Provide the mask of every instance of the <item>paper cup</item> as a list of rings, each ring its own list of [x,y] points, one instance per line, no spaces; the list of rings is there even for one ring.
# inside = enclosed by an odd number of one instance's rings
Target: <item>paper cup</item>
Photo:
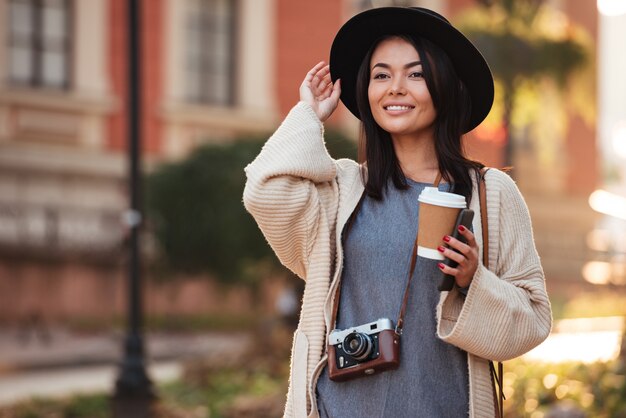
[[[466,202],[464,196],[446,192],[442,192],[434,187],[426,187],[421,193],[418,199],[420,207],[419,209],[418,244],[417,254],[421,257],[437,260],[444,260],[443,255],[436,249],[444,244],[443,237],[452,233],[456,220],[462,208],[466,208]]]

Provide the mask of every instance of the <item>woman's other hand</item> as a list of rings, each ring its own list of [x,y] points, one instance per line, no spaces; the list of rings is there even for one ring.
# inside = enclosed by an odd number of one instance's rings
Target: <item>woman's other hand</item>
[[[300,100],[310,105],[322,122],[328,119],[337,107],[341,92],[339,80],[332,84],[329,66],[323,60],[310,70],[307,74],[299,89],[300,95]]]
[[[454,237],[448,236],[444,237],[444,241],[448,244],[450,248],[439,247],[439,251],[446,257],[458,263],[456,267],[452,268],[439,262],[439,267],[443,273],[454,276],[458,287],[465,288],[470,285],[478,266],[478,247],[473,233],[468,229],[460,225],[459,230],[460,234],[467,240],[467,245]],[[460,252],[452,250],[455,249]]]

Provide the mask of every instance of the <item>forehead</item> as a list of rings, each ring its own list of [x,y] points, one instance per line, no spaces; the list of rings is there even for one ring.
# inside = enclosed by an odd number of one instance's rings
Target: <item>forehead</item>
[[[370,64],[375,64],[379,62],[385,62],[390,61],[395,62],[399,61],[403,63],[419,60],[419,54],[413,45],[405,39],[398,37],[390,37],[380,42],[376,47],[373,52]]]

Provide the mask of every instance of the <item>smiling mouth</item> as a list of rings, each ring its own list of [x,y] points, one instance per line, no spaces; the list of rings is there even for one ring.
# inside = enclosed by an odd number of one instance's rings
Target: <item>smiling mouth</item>
[[[389,105],[391,106],[386,106],[382,107],[386,110],[391,111],[399,111],[410,110],[414,108],[414,106],[407,106],[393,105]]]

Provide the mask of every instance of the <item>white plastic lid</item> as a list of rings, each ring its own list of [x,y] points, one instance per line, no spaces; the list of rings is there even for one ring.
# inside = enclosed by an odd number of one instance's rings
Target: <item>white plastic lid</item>
[[[423,203],[439,206],[454,208],[466,208],[466,202],[464,196],[452,193],[439,191],[436,187],[425,187],[419,196],[418,200]]]

